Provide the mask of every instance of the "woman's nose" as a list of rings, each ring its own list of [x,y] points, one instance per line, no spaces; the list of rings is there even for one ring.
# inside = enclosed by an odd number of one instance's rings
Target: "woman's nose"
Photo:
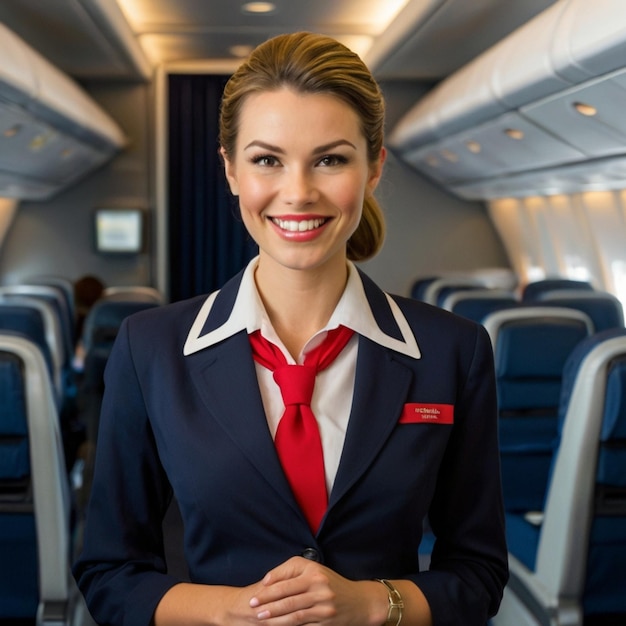
[[[299,206],[305,205],[314,202],[320,197],[316,187],[312,176],[307,172],[297,169],[286,173],[284,183],[282,195],[285,202],[290,205]]]

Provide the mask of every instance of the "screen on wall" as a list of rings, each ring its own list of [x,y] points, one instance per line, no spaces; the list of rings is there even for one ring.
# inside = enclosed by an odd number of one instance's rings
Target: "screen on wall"
[[[141,253],[144,249],[145,243],[144,239],[145,227],[144,221],[145,217],[143,209],[125,208],[100,208],[95,210],[95,244],[97,252],[103,253],[126,254]]]

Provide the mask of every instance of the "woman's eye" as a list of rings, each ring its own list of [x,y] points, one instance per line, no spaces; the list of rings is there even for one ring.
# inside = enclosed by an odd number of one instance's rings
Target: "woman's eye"
[[[270,155],[260,155],[253,158],[252,161],[255,164],[267,167],[272,167],[278,165],[278,160],[274,157]]]
[[[339,155],[326,155],[320,159],[319,164],[326,167],[335,166],[346,163],[347,159],[343,156]]]

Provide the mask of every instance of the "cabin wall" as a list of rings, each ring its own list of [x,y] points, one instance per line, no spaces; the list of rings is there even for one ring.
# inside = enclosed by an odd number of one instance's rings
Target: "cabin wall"
[[[446,272],[454,272],[488,268],[509,268],[510,264],[500,239],[488,217],[484,206],[480,203],[471,203],[457,198],[438,188],[389,153],[383,178],[379,185],[377,196],[384,210],[387,224],[387,234],[384,247],[374,259],[360,265],[386,291],[402,295],[409,295],[411,286],[417,277]]]
[[[500,238],[490,219],[485,204],[462,200],[437,186],[389,152],[385,166],[384,174],[376,194],[384,210],[387,226],[385,246],[375,258],[360,266],[388,292],[409,296],[411,287],[417,277],[446,272],[455,272],[489,268],[510,268],[510,263]],[[418,85],[408,81],[382,81],[381,86],[386,102],[386,125],[387,131],[395,126],[397,122],[432,85]]]
[[[99,206],[141,206],[150,209],[153,239],[155,234],[152,168],[154,148],[151,136],[152,122],[152,88],[148,85],[98,83],[85,86],[89,92],[121,126],[129,139],[128,147],[110,163],[50,201],[21,203],[0,251],[0,284],[12,284],[32,275],[43,274],[61,275],[74,280],[87,273],[97,275],[108,285],[156,285],[155,263],[150,254],[122,257],[108,257],[97,254],[93,246],[92,208]],[[385,211],[388,230],[385,246],[379,255],[361,267],[387,291],[407,295],[416,276],[433,272],[491,267],[510,267],[505,251],[483,205],[463,201],[438,188],[390,154],[377,195]],[[388,126],[416,100],[415,87],[400,84],[384,86],[388,104]]]
[[[50,200],[42,202],[21,202],[0,251],[0,284],[13,284],[33,275],[58,275],[74,280],[85,274],[96,274],[108,285],[152,284],[151,260],[149,254],[119,257],[105,256],[96,253],[93,244],[93,208],[100,206],[130,206],[151,207],[150,188],[150,87],[145,85],[124,83],[100,83],[87,86],[88,92],[120,125],[128,138],[128,145],[114,160]]]

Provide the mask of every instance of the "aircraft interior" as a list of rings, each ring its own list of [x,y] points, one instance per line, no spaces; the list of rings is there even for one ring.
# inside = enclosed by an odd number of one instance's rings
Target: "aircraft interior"
[[[185,200],[174,195],[172,114],[175,77],[228,77],[254,47],[275,34],[305,30],[330,34],[360,54],[380,84],[387,103],[387,175],[379,190],[388,222],[386,247],[362,267],[388,291],[440,307],[485,326],[493,346],[498,390],[499,432],[510,573],[502,604],[488,626],[623,626],[626,622],[626,173],[626,6],[622,0],[280,0],[246,3],[223,0],[1,0],[0,11],[0,626],[93,626],[70,570],[81,541],[81,524],[96,447],[104,368],[121,321],[131,314],[219,287],[223,273],[202,284],[180,279],[193,263],[185,242],[172,247],[173,217]],[[74,281],[86,274],[103,278],[102,290],[78,332]],[[180,522],[174,507],[165,523],[175,530],[168,551],[171,568],[184,568],[179,543]],[[426,568],[433,540],[425,524],[422,560]]]

